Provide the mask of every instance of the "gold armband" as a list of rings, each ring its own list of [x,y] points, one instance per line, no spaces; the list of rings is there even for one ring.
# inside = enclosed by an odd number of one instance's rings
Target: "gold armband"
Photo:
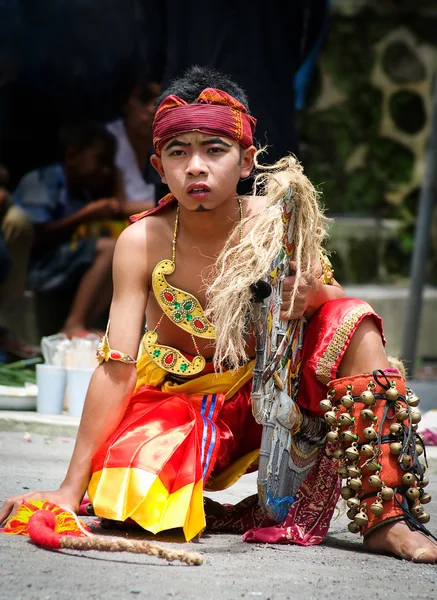
[[[98,346],[96,356],[97,360],[100,366],[104,361],[108,362],[110,360],[120,361],[126,364],[136,364],[137,361],[130,355],[110,348],[108,337],[110,320],[108,323],[105,335],[102,338]]]
[[[334,271],[331,263],[327,255],[322,251],[320,251],[320,256],[322,269],[322,273],[319,279],[323,284],[328,285],[332,285],[334,282]]]

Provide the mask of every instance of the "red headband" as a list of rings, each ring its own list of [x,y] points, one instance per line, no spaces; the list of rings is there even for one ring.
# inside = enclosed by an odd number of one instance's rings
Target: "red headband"
[[[227,137],[234,140],[243,147],[247,148],[253,144],[253,135],[256,124],[256,119],[248,114],[244,105],[225,92],[214,88],[207,88],[201,92],[195,104],[189,104],[177,96],[173,95],[167,96],[158,107],[153,124],[153,140],[155,153],[159,156],[164,145],[171,138],[183,133],[194,131]]]

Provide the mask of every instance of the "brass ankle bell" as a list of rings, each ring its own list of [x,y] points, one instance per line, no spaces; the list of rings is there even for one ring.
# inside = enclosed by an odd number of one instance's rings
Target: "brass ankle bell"
[[[382,467],[381,466],[376,460],[373,460],[365,464],[366,469],[370,472],[375,472],[381,470]]]
[[[367,408],[360,411],[360,413],[361,417],[365,419],[372,419],[374,418],[374,414],[372,410],[369,408]]]
[[[349,430],[347,431],[343,431],[340,436],[342,441],[346,443],[351,443],[357,440],[358,438],[358,436],[350,431]]]
[[[375,452],[373,446],[369,444],[366,444],[361,447],[361,453],[365,456],[370,458],[371,456],[372,458]]]
[[[347,478],[348,476],[347,466],[343,465],[338,470],[339,475],[343,478]]]
[[[401,422],[405,421],[408,417],[408,410],[405,408],[400,408],[397,412],[396,417],[398,422]]]
[[[411,419],[413,424],[418,424],[421,420],[421,415],[420,411],[416,410],[412,410],[411,413]]]
[[[423,446],[420,444],[416,444],[416,454],[419,456],[421,456],[424,452]]]
[[[370,406],[374,404],[375,400],[375,398],[373,394],[370,390],[365,390],[367,391],[363,391],[360,395],[360,401],[367,406]]]
[[[402,480],[402,485],[405,485],[412,486],[412,484],[416,481],[414,475],[411,473],[405,473],[402,477],[401,482]]]
[[[430,516],[428,513],[424,512],[422,514],[417,517],[420,523],[425,524],[429,522],[430,520]]]
[[[371,441],[377,439],[377,434],[373,427],[372,426],[365,428],[363,431],[363,433],[366,439]]]
[[[333,411],[327,411],[326,413],[325,411],[324,418],[325,422],[332,425],[337,423],[337,417],[335,412]]]
[[[353,497],[355,497],[356,494],[355,493],[349,486],[343,486],[341,489],[340,494],[343,499],[347,500]]]
[[[361,475],[361,470],[356,464],[349,467],[347,467],[347,473],[349,477],[353,478],[360,477]]]
[[[415,487],[411,487],[406,490],[405,495],[406,496],[408,500],[413,501],[417,500],[419,497],[419,489]]]
[[[387,400],[392,401],[396,401],[399,396],[399,392],[395,386],[393,386],[387,390],[386,391],[385,395],[386,395]]]
[[[353,398],[351,395],[347,394],[343,396],[340,401],[343,406],[348,409],[350,409],[354,404],[355,403]]]
[[[330,443],[334,444],[338,443],[340,439],[339,435],[337,431],[329,431],[327,435],[327,439]]]
[[[412,407],[416,407],[418,406],[420,402],[420,399],[411,389],[407,390],[407,400],[408,404]]]
[[[352,490],[357,491],[361,489],[362,487],[362,479],[358,477],[352,477],[349,482],[349,486]]]
[[[342,459],[343,458],[345,454],[343,449],[339,448],[333,452],[333,454],[334,458],[338,460]]]
[[[354,462],[355,462],[359,459],[360,455],[356,444],[351,444],[353,445],[345,450],[346,457],[349,461]]]
[[[331,401],[327,398],[320,401],[319,405],[320,409],[324,412],[330,411],[332,409],[332,405]]]
[[[398,435],[402,434],[403,430],[403,426],[399,423],[395,423],[395,424],[390,425],[390,433],[393,435]]]
[[[354,497],[353,498],[349,498],[347,501],[347,504],[348,508],[358,511],[360,506],[360,501],[358,498]]]
[[[429,478],[426,476],[424,476],[422,480],[418,481],[417,485],[418,485],[419,488],[425,488],[429,483]]]
[[[381,489],[382,486],[382,482],[379,476],[379,474],[377,474],[369,477],[368,482],[370,486],[377,489]]]
[[[370,512],[374,515],[376,516],[380,516],[384,513],[384,508],[383,504],[380,500],[376,500],[375,502],[371,504],[370,508]]]
[[[368,519],[367,515],[364,510],[364,508],[361,508],[357,515],[355,517],[354,522],[360,527],[362,527],[368,524]]]
[[[341,426],[345,427],[343,426],[349,427],[354,422],[354,418],[352,417],[347,413],[343,413],[339,416],[338,420]]]
[[[411,457],[407,454],[406,453],[402,455],[400,461],[404,468],[407,468],[411,466]]]
[[[354,533],[356,534],[360,532],[360,526],[355,523],[355,521],[353,521],[348,524],[348,528],[349,532]]]
[[[421,516],[424,512],[424,511],[423,507],[419,504],[417,504],[411,508],[411,512],[416,518]]]
[[[391,488],[386,486],[382,488],[381,493],[381,497],[383,501],[387,501],[393,498],[394,492],[395,491]]]
[[[428,504],[431,500],[432,499],[431,495],[427,493],[422,493],[424,494],[420,495],[419,500],[421,504]]]
[[[390,453],[395,455],[399,455],[401,453],[402,449],[402,443],[398,442],[394,442],[390,444]]]
[[[357,510],[355,509],[349,509],[346,514],[347,518],[352,521],[353,521],[355,517],[357,514]]]

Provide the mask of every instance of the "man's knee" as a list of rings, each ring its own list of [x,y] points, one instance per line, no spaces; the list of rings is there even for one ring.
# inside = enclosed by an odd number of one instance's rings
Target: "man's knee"
[[[342,360],[339,367],[339,376],[342,377],[366,372],[367,373],[372,372],[377,369],[384,369],[390,367],[384,347],[382,333],[375,319],[370,315],[364,317],[357,327],[353,335]]]

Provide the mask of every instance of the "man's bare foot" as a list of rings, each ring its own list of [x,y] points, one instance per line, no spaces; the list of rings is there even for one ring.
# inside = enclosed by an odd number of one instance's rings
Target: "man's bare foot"
[[[422,563],[437,564],[437,543],[419,531],[411,531],[405,521],[395,521],[377,528],[373,532],[368,535],[364,541],[364,546],[368,551],[395,555],[403,559]]]

